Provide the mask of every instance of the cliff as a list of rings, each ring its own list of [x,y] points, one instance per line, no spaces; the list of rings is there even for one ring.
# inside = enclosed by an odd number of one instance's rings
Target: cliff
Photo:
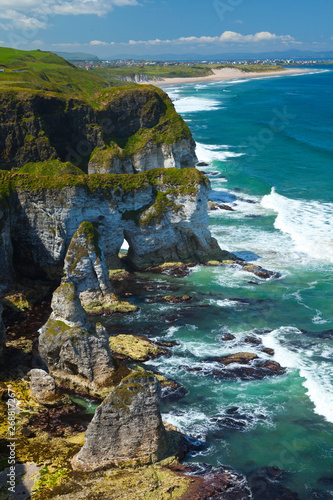
[[[129,245],[127,262],[136,269],[142,269],[168,262],[192,262],[201,263],[211,260],[220,260],[226,257],[208,231],[207,201],[210,190],[210,184],[206,177],[196,169],[155,169],[135,175],[66,175],[62,177],[4,172],[0,173],[0,205],[5,206],[9,223],[3,224],[2,239],[7,241],[5,258],[11,262],[11,245],[16,270],[27,276],[34,277],[38,276],[58,279],[62,277],[65,256],[71,240],[81,223],[87,221],[94,224],[100,236],[106,262],[109,268],[119,267],[118,254],[125,238]]]
[[[0,94],[1,117],[0,128],[0,169],[9,169],[21,167],[30,162],[41,162],[52,159],[68,162],[88,173],[134,173],[158,167],[174,167],[179,168],[192,167],[196,164],[195,145],[188,127],[176,112],[170,99],[163,91],[152,86],[130,86],[122,88],[106,88],[89,99],[33,90],[19,91],[5,91]]]

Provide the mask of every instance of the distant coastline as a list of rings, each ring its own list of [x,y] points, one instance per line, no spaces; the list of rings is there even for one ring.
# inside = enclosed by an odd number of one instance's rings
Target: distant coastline
[[[152,84],[158,87],[170,86],[171,85],[187,83],[200,83],[207,82],[228,80],[236,78],[248,79],[249,78],[256,78],[268,76],[283,75],[288,75],[301,73],[305,73],[309,71],[308,69],[286,69],[279,71],[255,72],[245,72],[240,70],[236,68],[225,68],[217,70],[213,70],[214,75],[211,75],[203,77],[175,78],[166,78],[160,81],[152,80],[139,83],[142,84]]]

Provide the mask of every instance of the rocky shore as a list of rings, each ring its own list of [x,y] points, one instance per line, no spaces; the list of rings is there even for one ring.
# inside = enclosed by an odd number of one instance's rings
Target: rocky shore
[[[172,324],[189,316],[206,312],[211,306],[183,289],[181,278],[189,276],[197,265],[235,267],[259,280],[276,279],[277,274],[248,263],[221,249],[209,231],[207,210],[211,188],[208,178],[196,168],[195,144],[186,123],[177,115],[169,98],[159,88],[136,87],[106,88],[90,99],[34,89],[1,93],[0,160],[0,454],[0,496],[6,500],[11,498],[6,487],[8,444],[8,402],[11,398],[16,406],[15,434],[17,473],[17,491],[21,499],[154,499],[202,500],[212,498],[242,500],[253,498],[250,479],[228,467],[212,467],[206,464],[181,465],[181,460],[199,447],[196,441],[162,420],[161,407],[186,396],[188,388],[143,364],[163,356],[171,356],[178,342],[158,337],[158,321],[145,328],[139,320],[136,327],[125,322],[128,314],[139,315],[157,302],[168,309],[158,320]],[[203,367],[183,367],[199,376],[245,380],[282,375],[286,369],[267,357],[275,353],[261,345],[263,358],[237,348],[231,356],[202,359]],[[230,419],[237,423],[242,420],[236,410]],[[245,343],[259,346],[257,339],[248,337]],[[121,253],[124,241],[128,243],[128,254]],[[296,498],[291,495],[271,498]]]

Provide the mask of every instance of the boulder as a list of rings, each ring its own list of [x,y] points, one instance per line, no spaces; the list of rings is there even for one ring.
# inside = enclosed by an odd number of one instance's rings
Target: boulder
[[[39,403],[44,404],[50,404],[54,403],[59,400],[59,395],[56,382],[47,372],[41,369],[33,369],[30,373],[31,380],[30,383],[30,389],[33,396]]]
[[[95,325],[89,321],[88,317],[81,305],[73,284],[64,282],[53,294],[51,306],[53,311],[47,322],[42,328],[39,340],[39,351],[42,358],[48,367],[50,374],[61,379],[68,379],[74,382],[83,383],[93,388],[106,386],[110,385],[114,370],[108,336],[104,327],[100,325]]]
[[[135,372],[127,376],[117,387],[113,388],[102,404],[98,407],[86,433],[85,444],[78,454],[72,460],[73,470],[92,471],[110,466],[120,466],[124,464],[147,464],[156,462],[166,457],[168,450],[168,440],[167,433],[162,422],[159,406],[160,392],[160,385],[156,377],[151,374],[139,372]]]
[[[258,357],[255,353],[239,352],[241,353],[236,353],[231,355],[220,357],[213,358],[217,361],[221,363],[226,366],[233,363],[242,364],[248,364],[253,360],[258,358]]]

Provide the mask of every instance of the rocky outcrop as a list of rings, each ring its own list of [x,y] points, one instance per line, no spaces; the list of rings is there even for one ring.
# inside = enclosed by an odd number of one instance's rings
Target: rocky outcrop
[[[109,272],[106,265],[101,241],[97,229],[89,222],[86,221],[81,223],[74,235],[69,246],[65,259],[64,266],[64,280],[73,284],[83,306],[91,304],[93,302],[99,302],[103,303],[108,301],[112,302],[113,298],[111,295],[113,292],[109,278]]]
[[[5,348],[6,340],[6,335],[5,326],[3,322],[2,315],[3,311],[3,307],[1,303],[0,304],[0,366],[3,362],[4,348]]]
[[[45,370],[39,369],[34,369],[30,371],[30,389],[33,396],[39,403],[44,404],[52,404],[59,400],[59,395],[56,382]]]
[[[210,189],[209,181],[197,169],[156,169],[131,176],[68,176],[64,181],[60,178],[35,177],[28,174],[2,174],[3,182],[11,184],[13,192],[10,198],[11,224],[11,240],[13,245],[16,269],[23,274],[34,277],[41,276],[58,279],[62,277],[65,257],[72,238],[82,221],[90,221],[98,230],[108,268],[119,267],[118,255],[125,238],[129,245],[127,260],[135,269],[143,269],[169,262],[190,262],[197,263],[228,258],[208,232],[207,200]]]
[[[15,167],[21,167],[30,162],[41,162],[52,159],[70,162],[85,171],[89,163],[89,173],[105,172],[116,173],[133,173],[151,168],[157,156],[150,151],[155,149],[163,152],[161,158],[165,158],[168,165],[178,167],[195,165],[194,141],[186,124],[176,112],[170,99],[161,89],[149,86],[139,86],[135,89],[121,88],[106,89],[94,97],[90,105],[85,100],[44,93],[1,93],[0,102],[2,119],[0,125],[0,169],[11,169]],[[105,166],[106,158],[109,165],[108,171]],[[162,162],[153,166],[163,166]],[[139,164],[139,169],[134,168]]]
[[[48,367],[50,374],[56,378],[74,384],[95,388],[107,386],[111,384],[114,368],[106,330],[100,325],[95,325],[91,323],[82,307],[74,286],[70,283],[64,283],[54,292],[51,305],[53,311],[48,321],[42,328],[39,340],[39,354]]]
[[[195,152],[195,143],[192,138],[184,138],[179,141],[172,144],[155,144],[150,142],[133,154],[131,158],[121,158],[105,151],[98,151],[90,160],[88,166],[88,174],[105,173],[137,173],[157,168],[190,168],[195,166],[197,159]]]
[[[71,462],[74,470],[91,471],[110,466],[117,466],[136,463],[145,464],[153,463],[165,457],[168,450],[168,437],[162,422],[159,408],[160,386],[156,378],[152,375],[140,372],[136,372],[127,376],[117,387],[113,388],[102,404],[98,407],[86,433],[84,446]]]

